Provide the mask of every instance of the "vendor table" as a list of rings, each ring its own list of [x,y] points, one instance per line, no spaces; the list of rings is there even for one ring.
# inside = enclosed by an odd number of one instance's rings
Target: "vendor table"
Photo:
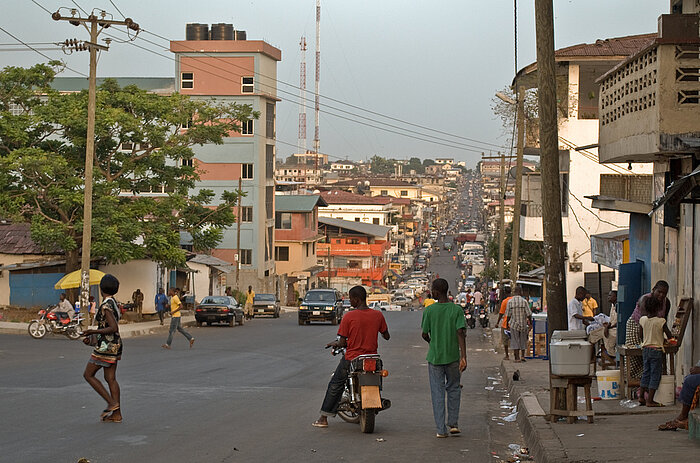
[[[622,383],[621,392],[623,398],[631,399],[631,389],[635,387],[639,387],[639,380],[630,376],[629,361],[629,357],[642,357],[642,347],[628,347],[624,346],[618,346],[618,350],[620,357],[620,375]],[[678,351],[678,346],[666,346],[664,349],[666,355],[664,361],[664,365],[663,370],[665,374],[675,375],[675,355]],[[668,366],[668,374],[666,372]]]

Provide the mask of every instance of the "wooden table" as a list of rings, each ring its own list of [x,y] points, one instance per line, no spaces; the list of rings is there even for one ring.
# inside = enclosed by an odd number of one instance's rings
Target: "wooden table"
[[[618,350],[620,357],[620,375],[622,384],[621,391],[622,398],[631,398],[631,389],[634,387],[639,387],[639,380],[631,377],[629,365],[629,357],[642,357],[642,347],[628,347],[624,346],[618,346]],[[679,346],[665,346],[665,356],[663,370],[665,375],[668,367],[668,374],[675,375],[675,354],[678,352]]]

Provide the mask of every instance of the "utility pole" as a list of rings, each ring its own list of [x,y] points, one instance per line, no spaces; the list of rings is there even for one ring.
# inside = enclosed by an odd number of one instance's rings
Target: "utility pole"
[[[71,17],[63,17],[58,10],[52,14],[52,19],[56,21],[66,21],[75,26],[84,26],[90,34],[90,41],[85,43],[89,50],[89,80],[87,118],[84,190],[84,207],[81,260],[80,310],[89,313],[90,270],[91,254],[92,197],[93,187],[94,135],[95,131],[97,50],[107,51],[108,47],[97,43],[98,36],[105,29],[113,25],[118,26],[122,25],[138,33],[140,26],[130,18],[125,18],[122,22],[107,18],[107,13],[101,10],[99,19],[93,12],[86,18],[80,17],[76,9],[71,9]]]
[[[517,150],[516,166],[514,208],[512,227],[511,259],[510,268],[510,278],[516,283],[518,275],[519,247],[520,215],[522,195],[523,159],[525,130],[524,111],[524,90],[519,87],[516,82],[516,95],[517,99],[516,103],[517,107],[516,112]]]
[[[240,177],[239,175],[238,189],[237,216],[237,239],[236,268],[236,290],[240,291],[239,284],[241,252],[240,242],[241,230],[241,224],[242,222],[241,217],[242,209],[241,205],[242,191],[242,172]]]
[[[506,187],[505,164],[505,153],[501,153],[500,172],[500,180],[499,207],[500,211],[499,216],[499,257],[498,264],[499,286],[503,292],[504,267],[505,249],[505,201]]]
[[[319,128],[320,110],[320,58],[321,54],[320,47],[320,29],[321,9],[320,0],[316,0],[316,39],[315,62],[315,128],[313,144],[315,160],[314,163],[314,173],[316,177],[318,174],[318,159],[320,148],[320,132]]]
[[[540,126],[540,136],[543,221],[545,274],[549,335],[555,330],[566,330],[568,326],[566,314],[565,248],[562,233],[560,174],[558,140],[556,82],[554,51],[554,40],[553,7],[552,0],[535,0],[536,37],[537,47],[538,95]]]

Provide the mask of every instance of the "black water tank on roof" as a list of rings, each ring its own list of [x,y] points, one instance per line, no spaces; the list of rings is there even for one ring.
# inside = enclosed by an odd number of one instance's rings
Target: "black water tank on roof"
[[[236,30],[235,32],[235,36],[236,40],[246,40],[246,31],[242,30]]]
[[[211,24],[211,40],[234,40],[234,29],[232,24],[219,23],[217,24]]]
[[[197,40],[209,40],[209,28],[208,24],[190,23],[186,25],[186,41]]]

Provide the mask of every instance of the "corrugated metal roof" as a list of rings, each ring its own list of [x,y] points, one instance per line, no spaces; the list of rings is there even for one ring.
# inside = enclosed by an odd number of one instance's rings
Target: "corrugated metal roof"
[[[324,199],[319,195],[275,195],[275,210],[278,212],[312,212],[317,205],[320,207],[325,207],[328,205]]]
[[[122,87],[133,85],[150,92],[159,93],[175,93],[175,79],[171,77],[111,77]],[[79,77],[56,77],[51,84],[52,88],[61,92],[77,92],[88,89],[88,82],[87,78]],[[97,78],[97,86],[101,85],[106,78]]]
[[[45,252],[31,239],[30,224],[26,223],[14,223],[10,224],[0,224],[0,253],[11,254],[60,254],[61,252],[57,250],[50,252]]]
[[[391,228],[384,226],[352,221],[326,217],[319,217],[318,219],[319,223],[342,228],[354,231],[361,233],[383,238],[387,236]]]
[[[328,204],[354,204],[377,205],[382,205],[391,203],[393,199],[392,197],[384,196],[379,196],[371,197],[357,194],[341,190],[333,190],[321,192],[321,195]]]
[[[235,266],[228,262],[210,255],[204,254],[198,254],[187,261],[189,262],[201,264],[216,268],[224,273],[230,273],[235,270]]]
[[[587,43],[579,44],[563,48],[555,51],[555,57],[574,56],[585,56],[589,57],[600,56],[628,56],[635,53],[650,44],[653,40],[657,38],[657,33],[644,34],[597,40],[593,43]]]

